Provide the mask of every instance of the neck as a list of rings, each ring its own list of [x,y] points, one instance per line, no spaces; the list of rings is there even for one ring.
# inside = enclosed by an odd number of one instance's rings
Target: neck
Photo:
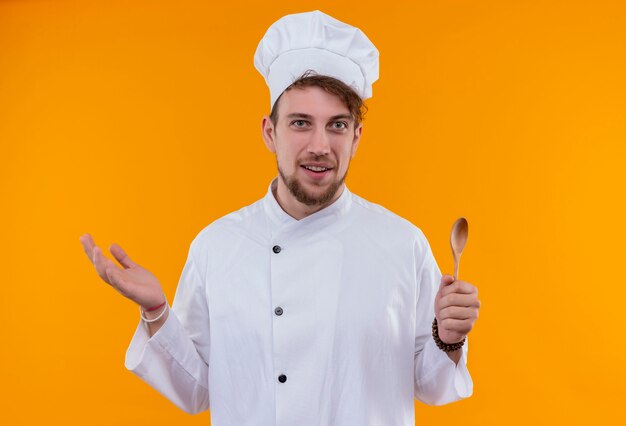
[[[277,184],[272,186],[272,191],[275,198],[282,209],[289,215],[297,220],[300,220],[327,207],[336,201],[341,195],[345,187],[345,183],[339,187],[331,200],[323,204],[317,205],[306,205],[297,200],[289,190],[280,176],[277,179]]]

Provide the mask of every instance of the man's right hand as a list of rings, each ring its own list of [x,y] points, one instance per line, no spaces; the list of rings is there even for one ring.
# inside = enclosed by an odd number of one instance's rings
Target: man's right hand
[[[132,261],[123,249],[118,244],[112,244],[109,249],[114,258],[123,266],[123,269],[118,266],[110,259],[104,256],[100,247],[96,246],[90,234],[85,234],[80,237],[81,243],[87,256],[94,266],[99,276],[124,296],[132,300],[145,309],[149,309],[153,307],[158,306],[166,300],[160,284],[156,277],[150,272]]]

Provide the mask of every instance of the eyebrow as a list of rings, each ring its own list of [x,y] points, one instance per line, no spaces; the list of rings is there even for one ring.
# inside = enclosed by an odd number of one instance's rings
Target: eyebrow
[[[285,116],[288,118],[298,118],[312,120],[313,116],[303,113],[292,113]],[[347,119],[352,120],[352,116],[349,114],[341,114],[330,117],[330,120]]]

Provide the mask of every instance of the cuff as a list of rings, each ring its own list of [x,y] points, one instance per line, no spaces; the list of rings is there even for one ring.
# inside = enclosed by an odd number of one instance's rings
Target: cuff
[[[458,399],[466,398],[472,395],[473,391],[473,382],[467,367],[468,338],[462,347],[462,356],[456,364],[445,352],[438,348],[433,338],[429,338],[424,347],[424,365],[445,365],[445,369],[450,369],[452,374],[454,391]],[[430,378],[425,376],[424,381]]]
[[[159,330],[150,338],[147,324],[141,319],[132,338],[126,353],[125,362],[125,366],[128,370],[132,371],[140,376],[144,376],[152,362],[153,350],[146,350],[149,348],[161,352],[166,352],[173,346],[172,342],[177,333],[177,329],[181,325],[171,308],[168,313],[168,317]]]

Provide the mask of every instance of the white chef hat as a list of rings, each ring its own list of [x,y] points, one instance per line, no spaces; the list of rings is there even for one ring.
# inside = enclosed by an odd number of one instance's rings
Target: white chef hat
[[[312,70],[317,74],[333,77],[351,86],[363,100],[372,97],[372,84],[379,78],[379,52],[363,32],[328,15],[317,11],[286,15],[271,25],[258,45],[254,57],[254,66],[263,75],[270,90],[272,107],[283,91],[306,72]]]

